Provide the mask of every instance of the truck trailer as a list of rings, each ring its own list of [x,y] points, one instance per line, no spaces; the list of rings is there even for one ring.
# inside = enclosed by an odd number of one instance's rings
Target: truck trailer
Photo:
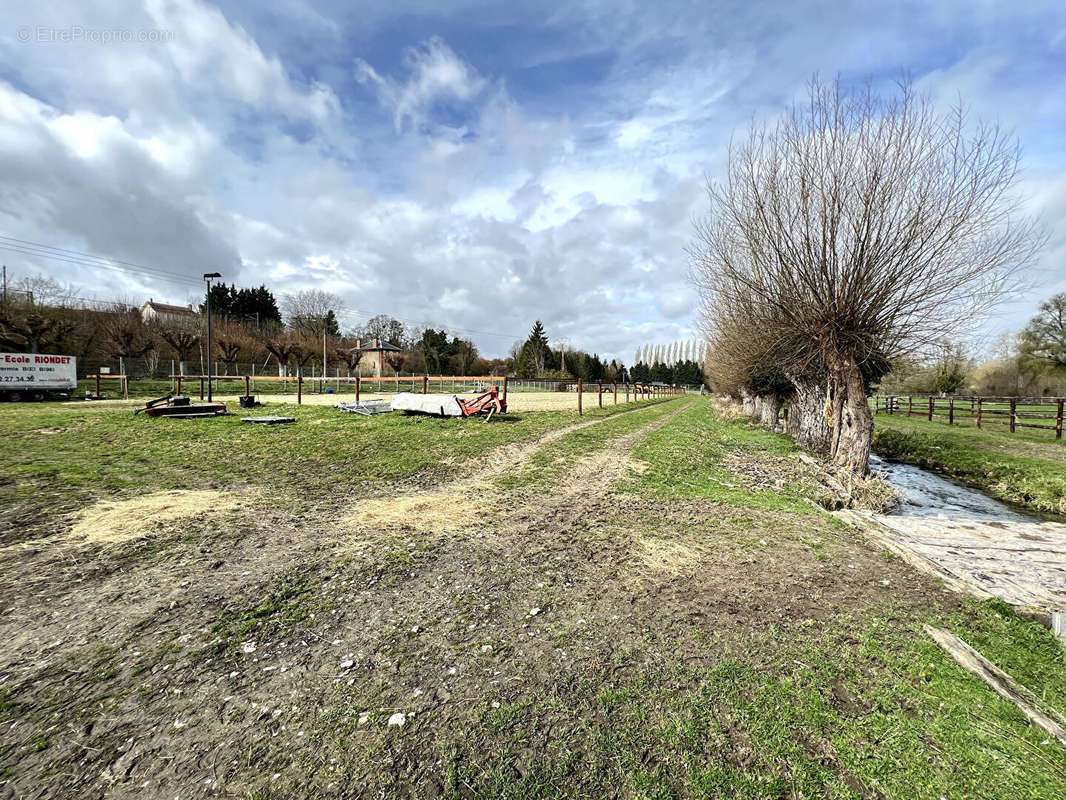
[[[0,399],[12,402],[33,401],[62,398],[69,398],[77,388],[76,357],[63,355],[30,353],[0,353]]]

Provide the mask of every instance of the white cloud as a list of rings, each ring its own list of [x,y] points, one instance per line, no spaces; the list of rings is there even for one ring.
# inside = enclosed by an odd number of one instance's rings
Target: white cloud
[[[231,25],[219,10],[197,0],[145,0],[146,10],[157,27],[174,35],[165,50],[184,82],[193,85],[209,82],[212,87],[223,91],[231,97],[257,109],[275,109],[288,116],[324,121],[338,110],[338,100],[330,88],[319,84],[303,87],[294,85],[278,58],[266,56],[248,33],[238,26]]]
[[[485,89],[487,83],[474,68],[457,56],[441,38],[434,36],[418,46],[409,48],[405,53],[404,64],[410,74],[406,80],[397,81],[381,75],[369,64],[361,59],[356,61],[356,78],[376,90],[382,103],[392,111],[396,130],[401,130],[406,122],[417,126],[425,121],[434,103],[445,101],[469,102]]]
[[[0,84],[0,229],[8,235],[107,254],[196,276],[209,265],[242,284],[268,283],[278,295],[314,285],[346,297],[349,324],[373,311],[459,329],[497,331],[499,337],[474,336],[487,354],[501,354],[540,316],[554,339],[630,361],[637,343],[694,337],[684,252],[692,217],[703,210],[703,176],[717,174],[730,133],[753,115],[770,116],[797,93],[813,68],[860,78],[870,68],[895,72],[901,58],[924,66],[924,87],[947,98],[960,90],[1017,124],[1026,152],[1031,208],[1045,210],[1053,234],[1043,266],[1052,285],[1061,284],[1066,168],[1059,143],[1064,102],[1040,71],[1049,55],[1011,43],[1015,15],[985,10],[980,30],[996,32],[949,54],[940,35],[955,19],[951,13],[903,14],[886,5],[876,38],[846,18],[813,18],[803,3],[772,18],[757,4],[683,16],[639,4],[572,4],[549,11],[499,6],[488,20],[417,0],[350,10],[318,4],[307,14],[298,0],[246,9],[231,2],[224,13],[201,0],[147,0],[142,11],[105,0],[61,1],[36,10],[0,9],[0,37],[24,23],[96,22],[102,27],[164,27],[176,33],[166,45],[38,47],[3,41],[9,84]],[[5,253],[15,271],[46,270],[111,297],[186,299],[196,288]],[[400,18],[438,24],[444,35],[406,40]],[[525,35],[478,49],[478,37],[499,37],[521,26]],[[464,46],[457,54],[450,31],[461,21]],[[1032,30],[1036,12],[1022,9],[1020,25]],[[1028,314],[1024,303],[1010,314],[1012,325]]]

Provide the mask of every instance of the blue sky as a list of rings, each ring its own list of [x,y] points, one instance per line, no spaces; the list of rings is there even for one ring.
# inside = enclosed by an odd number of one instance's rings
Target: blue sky
[[[969,2],[515,3],[202,2],[198,0],[148,0],[144,3],[60,2],[0,10],[0,234],[158,267],[165,278],[103,270],[2,251],[14,274],[45,272],[99,298],[191,300],[198,274],[216,269],[239,284],[267,283],[278,293],[325,288],[345,298],[344,323],[354,325],[374,313],[471,332],[486,355],[502,355],[538,316],[555,339],[630,362],[636,346],[694,337],[695,298],[684,277],[691,220],[704,209],[704,182],[719,173],[731,134],[752,120],[771,119],[800,94],[812,73],[887,84],[906,71],[921,90],[946,107],[961,98],[976,116],[997,119],[1017,135],[1024,153],[1021,189],[1050,236],[1029,292],[984,324],[985,343],[998,331],[1021,326],[1043,297],[1066,288],[1066,80],[1066,9],[1061,2]],[[118,30],[132,41],[108,41],[100,32]],[[80,27],[76,42],[56,40]]]

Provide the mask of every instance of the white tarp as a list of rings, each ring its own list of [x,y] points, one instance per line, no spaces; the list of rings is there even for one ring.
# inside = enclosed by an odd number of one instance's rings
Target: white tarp
[[[462,411],[454,395],[434,394],[420,394],[404,392],[392,394],[391,405],[392,411],[410,411],[443,416],[462,416]]]
[[[18,353],[0,353],[0,389],[8,390],[23,389],[72,390],[76,389],[76,361],[74,357],[62,355]]]

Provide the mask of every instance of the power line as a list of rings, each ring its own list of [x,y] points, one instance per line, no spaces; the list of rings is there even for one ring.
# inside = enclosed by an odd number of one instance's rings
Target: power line
[[[54,246],[0,234],[0,249],[12,252],[83,266],[137,274],[191,286],[201,286],[198,279],[151,266],[109,257],[97,256],[87,252]],[[444,325],[450,332],[512,340],[522,340],[526,335],[484,331]],[[355,309],[346,309],[337,313],[363,315],[368,319],[381,313]],[[423,323],[415,323],[409,320],[392,317],[409,326],[421,327]],[[90,302],[103,303],[113,302],[91,300]],[[71,295],[76,298],[86,300],[90,299]],[[418,306],[429,310],[431,306]]]
[[[199,285],[199,280],[191,276],[173,272],[164,269],[108,257],[98,256],[81,251],[58,247],[0,234],[0,249],[31,256],[84,266],[140,274],[144,276],[189,285]]]

